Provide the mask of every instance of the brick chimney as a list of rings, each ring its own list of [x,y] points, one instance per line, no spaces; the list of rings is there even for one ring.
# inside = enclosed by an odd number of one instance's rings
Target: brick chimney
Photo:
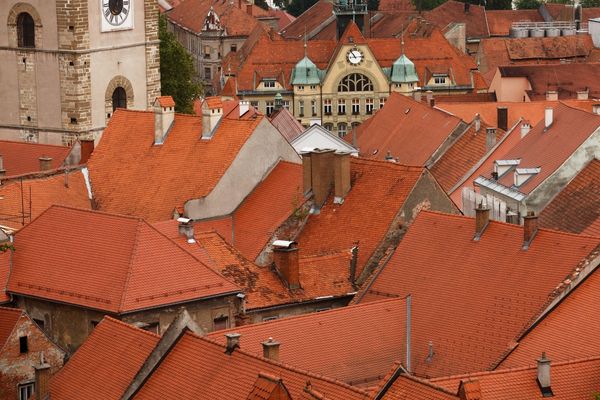
[[[52,158],[47,156],[42,156],[40,157],[39,158],[39,167],[40,171],[47,171],[51,169],[52,169]]]
[[[34,367],[35,373],[35,393],[36,399],[44,400],[49,392],[49,383],[51,376],[51,369],[50,365],[45,362],[42,352],[41,356],[40,365]]]
[[[235,349],[240,347],[240,342],[241,334],[233,332],[225,334],[226,340],[226,349],[225,353],[229,355],[233,353]]]
[[[487,127],[489,128],[486,128],[486,151],[490,150],[495,146],[496,142],[496,128],[491,127]]]
[[[524,218],[524,243],[523,248],[526,249],[529,247],[531,242],[535,236],[538,230],[538,218],[533,211],[528,211],[526,216]]]
[[[508,108],[506,107],[497,107],[497,122],[498,128],[503,130],[506,131],[508,130]]]
[[[223,114],[223,105],[221,99],[218,97],[207,97],[202,104],[202,139],[208,140],[211,139],[214,134],[216,128]]]
[[[334,193],[335,191],[334,203],[338,204],[342,204],[351,187],[350,160],[350,153],[347,152],[334,153]]]
[[[537,360],[537,382],[540,389],[543,397],[549,397],[554,396],[551,387],[551,362],[546,356],[545,352],[542,352],[541,358]]]
[[[299,260],[297,243],[293,241],[276,240],[273,244],[273,259],[275,266],[290,289],[296,289],[300,288],[300,281]]]
[[[262,342],[263,352],[263,357],[274,361],[278,361],[279,359],[279,353],[280,343],[276,341],[271,337],[267,340],[268,341]]]
[[[80,164],[86,164],[89,159],[89,158],[94,150],[95,145],[93,140],[85,139],[81,139],[80,142],[81,149]]]
[[[155,121],[154,127],[155,135],[154,145],[161,145],[164,141],[174,121],[174,112],[175,102],[171,96],[162,96],[156,98],[153,104],[154,117]]]
[[[479,240],[487,226],[489,222],[489,215],[490,209],[482,203],[480,203],[475,210],[475,235],[474,239]]]
[[[246,7],[247,14],[251,16],[253,15],[253,8],[252,4],[247,4]]]
[[[4,176],[6,175],[6,171],[3,166],[3,157],[4,156],[0,155],[0,176]]]
[[[316,149],[310,154],[311,165],[310,169],[311,179],[311,187],[313,194],[314,203],[316,208],[320,209],[329,195],[334,178],[334,150],[322,150]]]

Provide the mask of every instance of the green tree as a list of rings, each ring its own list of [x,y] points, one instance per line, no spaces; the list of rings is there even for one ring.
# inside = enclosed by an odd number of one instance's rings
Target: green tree
[[[369,11],[377,11],[379,6],[380,0],[367,0],[367,6]]]
[[[316,0],[291,0],[286,10],[288,13],[296,17],[303,13],[305,11],[312,6],[318,1]]]
[[[512,9],[512,1],[510,0],[487,0],[486,4],[485,5],[487,10],[508,10]]]
[[[600,0],[581,0],[581,2],[580,3],[583,8],[600,7]]]
[[[193,102],[202,92],[202,86],[193,80],[196,73],[192,57],[187,52],[183,46],[178,42],[173,34],[167,30],[167,24],[166,17],[161,15],[159,21],[160,57],[161,91],[162,95],[168,95],[172,96],[176,104],[175,108],[176,112],[193,114]]]
[[[537,9],[541,6],[541,1],[539,0],[517,0],[515,5],[517,9]]]
[[[269,10],[270,7],[266,1],[267,0],[255,0],[254,3],[257,6],[265,10]]]
[[[433,9],[442,4],[447,0],[411,0],[418,11],[425,11]]]

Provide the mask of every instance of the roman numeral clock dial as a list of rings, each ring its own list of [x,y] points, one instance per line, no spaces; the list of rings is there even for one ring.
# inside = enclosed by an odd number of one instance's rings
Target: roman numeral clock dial
[[[103,18],[101,26],[103,32],[107,31],[125,29],[130,29],[133,27],[132,18],[132,5],[133,0],[100,0],[101,4],[101,9]]]

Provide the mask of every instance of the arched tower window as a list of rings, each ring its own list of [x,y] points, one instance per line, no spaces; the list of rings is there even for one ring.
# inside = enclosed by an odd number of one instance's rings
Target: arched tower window
[[[353,73],[344,77],[339,83],[338,88],[338,92],[356,92],[373,91],[373,85],[370,79],[362,74],[357,73]]]
[[[23,12],[18,15],[17,20],[17,28],[18,46],[22,47],[35,48],[35,25],[33,17],[27,12]]]
[[[119,87],[115,88],[112,95],[112,106],[113,112],[118,108],[127,108],[127,95],[125,89],[119,86]]]

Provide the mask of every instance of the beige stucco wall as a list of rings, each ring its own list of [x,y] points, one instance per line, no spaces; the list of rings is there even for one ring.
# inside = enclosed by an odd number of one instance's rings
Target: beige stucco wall
[[[527,90],[531,90],[531,86],[526,77],[501,77],[500,73],[498,69],[489,87],[489,92],[495,92],[496,94],[497,101],[518,102],[530,101],[526,93]]]

